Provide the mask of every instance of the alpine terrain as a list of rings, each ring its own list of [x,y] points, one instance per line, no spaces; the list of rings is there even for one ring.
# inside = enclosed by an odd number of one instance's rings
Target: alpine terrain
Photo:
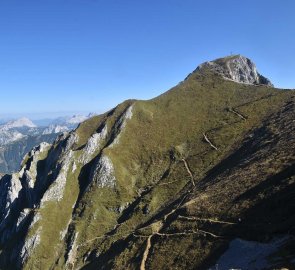
[[[82,123],[73,131],[61,134],[52,144],[42,143],[26,154],[19,172],[3,176],[0,181],[0,269],[7,269],[231,269],[295,269],[295,94],[293,90],[275,89],[269,80],[261,75],[252,61],[240,55],[234,55],[202,64],[183,81],[167,92],[151,100],[127,100],[104,114],[92,117]]]
[[[75,115],[71,117],[62,117],[55,119],[51,119],[47,121],[40,120],[35,122],[40,123],[38,126],[29,119],[24,117],[22,118],[5,122],[0,125],[0,173],[12,173],[17,171],[20,169],[20,165],[23,158],[32,148],[38,145],[42,142],[53,143],[57,136],[63,132],[70,131],[76,128],[79,123],[89,118],[91,115],[87,116],[79,115]]]

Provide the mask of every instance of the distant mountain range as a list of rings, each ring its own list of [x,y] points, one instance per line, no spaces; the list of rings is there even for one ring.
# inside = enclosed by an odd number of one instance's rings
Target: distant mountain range
[[[20,168],[20,164],[25,154],[34,147],[42,142],[52,143],[57,137],[61,133],[70,131],[76,128],[78,124],[94,115],[93,113],[86,116],[84,115],[77,115],[55,118],[57,119],[44,119],[33,121],[25,117],[13,120],[0,122],[0,173],[11,173],[16,171]]]
[[[15,128],[27,127],[28,128],[33,128],[38,127],[29,119],[24,117],[22,118],[21,118],[14,120],[8,122],[3,124],[0,126],[0,130],[9,130]]]
[[[49,118],[39,119],[33,121],[37,126],[41,127],[53,125],[69,125],[78,124],[95,115],[97,115],[94,113],[89,113],[88,115],[74,114],[76,115],[69,116],[65,116],[59,117],[52,119]],[[1,124],[1,119],[0,122]]]

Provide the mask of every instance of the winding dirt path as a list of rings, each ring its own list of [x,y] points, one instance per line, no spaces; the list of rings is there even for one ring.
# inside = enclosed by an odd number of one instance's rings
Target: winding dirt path
[[[212,219],[202,218],[194,217],[190,217],[179,215],[178,218],[192,221],[200,221],[212,223],[226,224],[233,225],[238,224],[236,223],[230,222],[218,220]]]
[[[146,261],[147,261],[150,249],[152,245],[151,244],[151,240],[154,235],[153,233],[152,235],[150,235],[147,239],[146,249],[145,249],[141,263],[140,270],[145,270]]]
[[[203,136],[206,142],[209,143],[209,144],[214,150],[218,151],[218,148],[211,142],[206,134],[207,133],[203,133]]]
[[[234,108],[229,108],[228,111],[233,113],[239,117],[244,120],[247,120],[247,118],[240,113],[233,109]]]
[[[191,181],[194,187],[195,187],[195,184],[194,177],[191,170],[190,170],[189,166],[187,162],[184,158],[180,159],[183,161],[186,169],[189,175],[190,175]]]

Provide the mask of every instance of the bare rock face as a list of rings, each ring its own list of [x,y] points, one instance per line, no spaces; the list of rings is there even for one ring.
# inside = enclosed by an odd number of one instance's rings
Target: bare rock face
[[[221,75],[223,78],[231,80],[240,83],[260,85],[264,85],[273,86],[270,80],[261,75],[257,70],[256,65],[249,59],[243,56],[239,55],[235,55],[233,56],[229,56],[224,58],[220,58],[213,61],[206,62],[202,64],[198,67],[196,71],[210,70]]]
[[[114,168],[112,162],[110,158],[104,155],[98,159],[98,160],[93,172],[91,176],[92,181],[94,181],[97,185],[98,186],[103,188],[104,187],[114,188],[116,183],[116,180],[114,174]]]

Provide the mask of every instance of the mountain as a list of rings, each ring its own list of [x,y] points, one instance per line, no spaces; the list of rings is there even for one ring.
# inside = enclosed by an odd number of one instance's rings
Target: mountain
[[[61,117],[52,120],[51,124],[54,125],[66,126],[71,127],[75,127],[80,123],[95,115],[94,113],[90,113],[87,115],[77,115]]]
[[[223,58],[217,59],[213,61],[206,62],[202,64],[197,68],[196,72],[201,72],[205,70],[210,70],[221,75],[225,79],[231,80],[240,83],[252,84],[273,86],[269,79],[265,78],[265,77],[258,73],[256,66],[251,60],[243,56],[239,55],[230,56]]]
[[[6,123],[12,119],[6,118],[0,118],[0,125],[1,125],[5,123]]]
[[[23,138],[27,135],[34,135],[38,132],[37,127],[30,119],[26,118],[20,118],[18,119],[9,121],[0,125],[0,146],[19,140]]]
[[[0,146],[0,173],[11,173],[16,172],[20,169],[22,160],[23,160],[24,156],[36,146],[43,142],[53,143],[54,141],[60,133],[51,133],[49,134],[43,134],[32,136],[24,136],[19,139],[7,144]]]
[[[76,128],[80,122],[92,116],[92,113],[87,116],[77,115],[55,119],[51,119],[51,123],[57,123],[46,126],[36,126],[29,118],[22,118],[4,123],[0,126],[0,173],[12,173],[18,171],[22,160],[26,153],[42,142],[52,143],[56,139],[58,135]]]
[[[1,125],[0,126],[0,131],[5,130],[9,130],[15,128],[21,128],[25,127],[29,128],[33,128],[38,127],[29,119],[24,117],[19,119],[10,121]]]
[[[77,124],[84,121],[88,118],[87,116],[79,115],[75,115],[71,117],[72,118],[66,119],[66,121],[67,123],[72,124]]]
[[[36,132],[35,127],[36,129],[36,126],[32,121],[27,118],[19,118],[21,119],[14,120],[4,123],[0,125],[0,146],[2,146],[21,139],[25,137],[26,134],[23,133],[32,133]]]
[[[23,134],[17,131],[14,131],[0,130],[0,145],[4,145],[21,139],[25,136]]]
[[[47,134],[58,133],[69,131],[69,127],[65,126],[55,125],[51,125],[49,126],[44,130],[42,134],[45,135]]]
[[[59,136],[52,144],[42,143],[27,154],[18,173],[3,176],[0,182],[0,266],[4,269],[220,269],[294,269],[295,179],[295,94],[293,90],[274,89],[266,78],[257,80],[257,70],[251,61],[242,61],[240,56],[230,56],[201,65],[183,81],[165,93],[148,101],[128,100],[102,115],[94,116],[80,124],[77,129]],[[240,60],[244,66],[238,68],[238,78],[234,73]]]
[[[49,133],[49,128],[40,128],[35,125],[32,121],[26,118],[21,118],[19,119],[10,121],[1,125],[0,126],[0,173],[12,173],[17,171],[20,169],[20,165],[23,158],[26,153],[39,144],[44,141],[51,143],[56,139],[57,135],[61,130],[57,128],[53,129]]]

